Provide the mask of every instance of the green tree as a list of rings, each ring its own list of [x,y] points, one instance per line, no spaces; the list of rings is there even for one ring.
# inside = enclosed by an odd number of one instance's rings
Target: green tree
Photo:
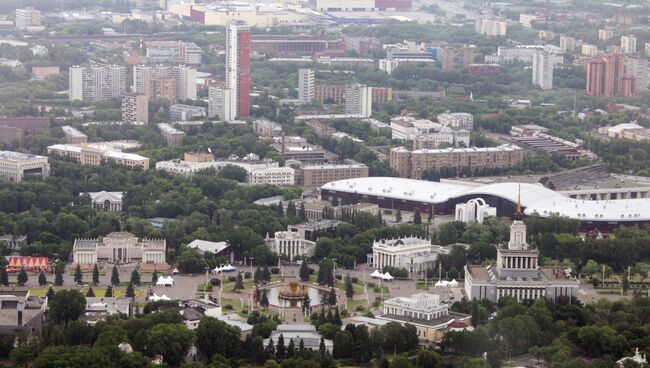
[[[111,285],[110,285],[108,286],[107,287],[105,293],[105,297],[113,297],[113,290]]]
[[[398,209],[396,213],[396,214],[395,218],[398,223],[402,222],[402,213],[400,209]]]
[[[437,353],[431,350],[427,349],[420,349],[417,354],[417,360],[416,358],[418,368],[443,368],[441,356]]]
[[[77,320],[81,314],[85,311],[86,305],[86,299],[78,290],[70,289],[64,289],[56,292],[51,301],[47,302],[49,303],[48,317],[57,323],[65,323]]]
[[[129,282],[126,289],[125,296],[129,298],[134,298],[135,296],[135,292],[133,284]]]
[[[285,347],[283,334],[280,334],[280,335],[277,340],[276,350],[276,354],[275,355],[276,359],[281,360],[285,359],[286,355],[286,347]]]
[[[345,290],[346,297],[350,300],[352,300],[354,295],[354,288],[352,283],[351,278],[349,274],[347,274],[345,278]]]
[[[56,264],[55,267],[55,283],[54,281],[55,286],[62,286],[63,284],[63,272],[62,267],[58,264]]]
[[[269,302],[266,290],[262,292],[262,295],[260,303],[261,307],[267,309],[269,305]]]
[[[591,259],[590,260],[589,259],[583,268],[582,267],[582,272],[590,278],[594,275],[593,274],[597,273],[600,271],[600,267],[598,263]]]
[[[154,269],[154,271],[152,275],[152,283],[155,284],[157,282],[158,278],[158,273],[156,269]]]
[[[21,268],[17,277],[17,283],[22,286],[23,285],[25,285],[28,281],[28,276],[24,268]]]
[[[112,270],[111,281],[111,285],[116,286],[118,286],[120,283],[119,271],[118,270],[117,265],[114,265],[114,266]]]
[[[98,285],[99,283],[99,272],[97,264],[95,264],[93,268],[92,277],[92,281],[94,285]]]
[[[187,248],[183,248],[180,256],[178,259],[178,267],[181,272],[186,273],[194,274],[198,274],[202,273],[205,269],[205,261],[203,257],[194,249]]]
[[[337,303],[337,299],[336,290],[332,287],[329,293],[328,294],[328,299],[327,301],[328,305],[333,306],[335,306]]]
[[[146,336],[144,340],[147,351],[151,354],[158,354],[162,355],[167,363],[171,366],[177,366],[181,364],[189,349],[193,341],[193,336],[191,331],[181,324],[171,323],[161,323],[153,327],[146,332]]]
[[[140,284],[140,276],[137,270],[138,269],[134,269],[131,274],[130,283],[134,285],[139,286]]]
[[[45,274],[42,270],[39,274],[38,282],[40,286],[44,286],[47,285],[47,279]]]
[[[352,349],[354,345],[353,336],[347,331],[338,331],[335,336],[333,342],[333,350],[332,354],[335,359],[343,359],[352,357]]]
[[[207,359],[217,354],[225,356],[238,356],[240,353],[240,348],[239,339],[240,335],[237,329],[226,324],[226,323],[211,317],[203,317],[199,323],[196,330],[196,346],[199,354],[203,357]]]
[[[80,266],[80,264],[77,264],[75,271],[74,278],[75,284],[79,285],[82,284],[83,280],[83,277],[82,272]]]
[[[51,300],[54,295],[54,291],[52,287],[50,286],[48,289],[47,293],[46,294],[46,298],[47,296],[48,300]]]
[[[298,216],[300,221],[305,221],[306,219],[306,211],[304,202],[301,202],[298,212]]]
[[[267,265],[265,265],[262,271],[262,278],[264,282],[270,282],[271,280],[271,274],[269,269]]]
[[[4,286],[8,286],[9,284],[9,277],[5,266],[0,269],[0,285]]]
[[[238,272],[237,278],[235,283],[233,291],[236,292],[238,292],[244,289],[244,286],[242,274],[241,272]]]
[[[299,272],[299,277],[301,281],[309,281],[310,274],[308,265],[306,260],[303,260],[300,267]]]
[[[423,222],[422,221],[420,210],[419,208],[416,208],[414,213],[413,222],[414,224],[419,225]]]
[[[254,274],[253,279],[255,284],[257,284],[263,281],[262,272],[259,266],[258,266],[254,272]]]
[[[92,286],[91,285],[87,291],[86,296],[87,297],[95,297],[95,294],[93,288],[92,290]]]
[[[412,368],[412,366],[410,362],[407,358],[400,355],[394,357],[390,364],[390,368]]]

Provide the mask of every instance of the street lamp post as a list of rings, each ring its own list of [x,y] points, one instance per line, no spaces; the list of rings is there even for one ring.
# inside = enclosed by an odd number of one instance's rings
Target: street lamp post
[[[250,263],[250,275],[252,281],[253,279],[253,263],[254,257],[249,257]]]

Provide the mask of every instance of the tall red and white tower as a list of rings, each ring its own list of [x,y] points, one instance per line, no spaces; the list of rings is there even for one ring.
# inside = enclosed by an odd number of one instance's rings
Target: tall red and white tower
[[[234,110],[237,116],[244,117],[249,116],[249,112],[250,104],[249,100],[250,90],[250,30],[248,26],[239,22],[232,22],[227,25],[226,42],[226,87],[232,91],[233,95],[233,101],[236,105]]]

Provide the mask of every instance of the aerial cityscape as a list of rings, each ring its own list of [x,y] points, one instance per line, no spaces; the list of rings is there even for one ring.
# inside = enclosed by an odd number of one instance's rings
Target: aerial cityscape
[[[75,0],[0,0],[0,366],[33,368],[257,368],[534,368],[649,368],[650,335],[650,0]]]

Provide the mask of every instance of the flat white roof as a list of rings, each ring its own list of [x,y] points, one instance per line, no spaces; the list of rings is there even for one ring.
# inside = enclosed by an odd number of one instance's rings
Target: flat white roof
[[[410,179],[387,177],[369,177],[336,181],[325,184],[321,188],[326,190],[353,193],[434,204],[444,203],[451,199],[467,196],[477,198],[485,195],[500,197],[516,203],[519,186],[521,187],[521,202],[526,215],[538,214],[543,217],[548,217],[556,214],[583,221],[610,221],[614,222],[635,221],[650,221],[650,198],[625,199],[613,200],[588,200],[572,199],[539,184],[519,183],[512,182],[483,185],[475,185],[449,181],[433,182]]]

